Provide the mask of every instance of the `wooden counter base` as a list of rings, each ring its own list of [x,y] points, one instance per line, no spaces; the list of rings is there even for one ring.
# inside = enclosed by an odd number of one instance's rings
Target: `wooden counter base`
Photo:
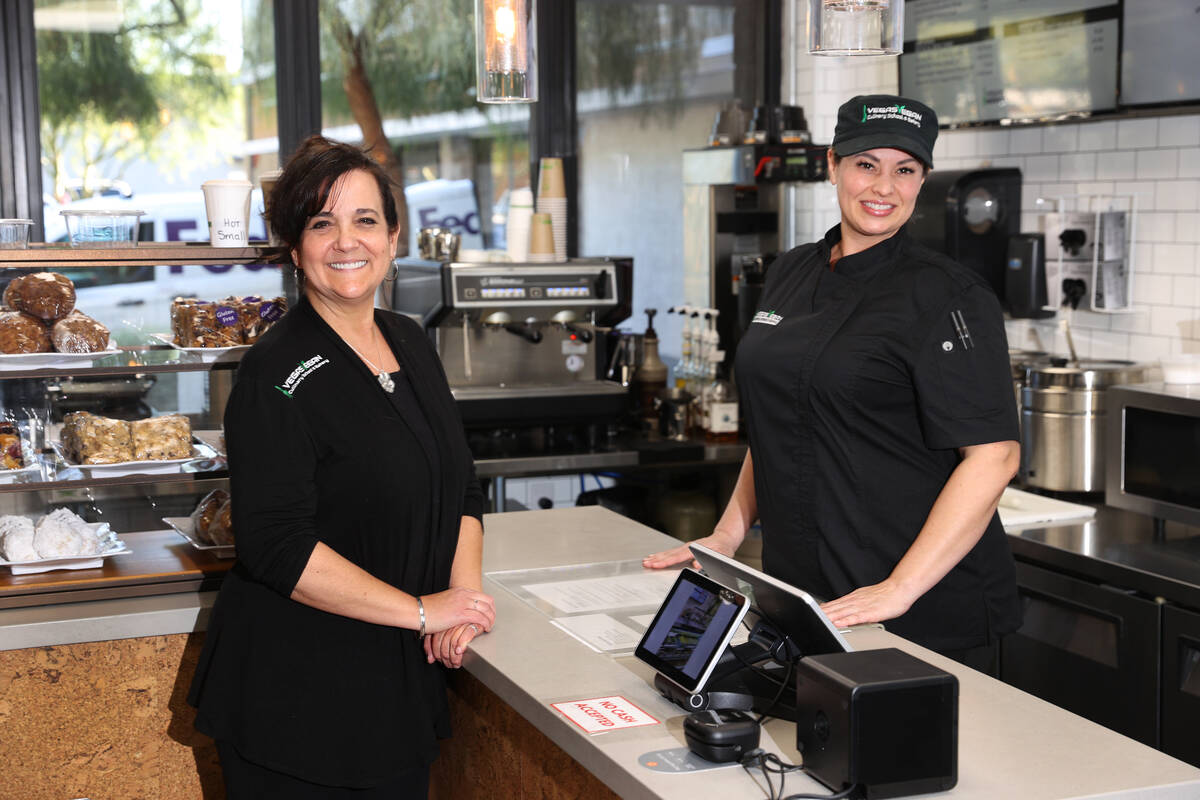
[[[462,669],[449,675],[448,689],[453,735],[451,739],[440,742],[440,754],[432,769],[430,799],[435,800],[494,797],[548,800],[585,797],[591,800],[615,800],[618,796],[478,680]]]

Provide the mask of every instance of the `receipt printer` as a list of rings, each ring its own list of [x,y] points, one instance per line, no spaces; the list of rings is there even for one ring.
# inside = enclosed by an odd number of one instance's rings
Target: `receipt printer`
[[[950,790],[957,782],[957,751],[958,683],[956,677],[900,650],[891,648],[807,656],[797,662],[797,743],[806,772],[836,792],[858,784],[857,798],[883,798]]]

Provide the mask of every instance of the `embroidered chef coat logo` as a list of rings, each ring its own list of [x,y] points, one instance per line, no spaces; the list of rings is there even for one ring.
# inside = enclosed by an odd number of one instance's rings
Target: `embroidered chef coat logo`
[[[287,397],[292,397],[295,391],[305,378],[321,367],[329,363],[329,359],[320,355],[316,355],[300,362],[284,381],[282,386],[274,386]]]
[[[783,317],[777,314],[773,311],[761,311],[757,312],[752,320],[752,324],[757,323],[765,324],[774,326],[779,324],[782,321]]]
[[[946,340],[942,342],[941,348],[946,352],[950,352],[953,348],[952,341]]]

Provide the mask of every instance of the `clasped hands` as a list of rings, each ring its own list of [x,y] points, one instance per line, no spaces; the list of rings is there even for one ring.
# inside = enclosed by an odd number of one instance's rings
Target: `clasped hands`
[[[422,640],[428,664],[438,662],[449,668],[457,668],[461,666],[463,654],[468,644],[476,637],[491,630],[495,620],[494,598],[480,591],[463,587],[453,587],[444,591],[420,597],[426,612],[426,635]]]

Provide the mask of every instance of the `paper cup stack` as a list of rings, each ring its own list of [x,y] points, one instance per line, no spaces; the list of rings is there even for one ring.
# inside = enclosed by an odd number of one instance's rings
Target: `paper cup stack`
[[[530,229],[534,203],[532,190],[526,187],[511,190],[507,220],[506,241],[506,251],[511,261],[520,263],[528,259],[530,247]]]
[[[529,241],[528,263],[551,263],[560,261],[555,251],[553,224],[551,216],[545,213],[534,213],[531,218]]]
[[[568,212],[562,158],[545,157],[540,159],[539,172],[539,180],[536,211],[540,214],[549,215],[553,237],[555,260],[565,262],[567,251],[567,216]]]

